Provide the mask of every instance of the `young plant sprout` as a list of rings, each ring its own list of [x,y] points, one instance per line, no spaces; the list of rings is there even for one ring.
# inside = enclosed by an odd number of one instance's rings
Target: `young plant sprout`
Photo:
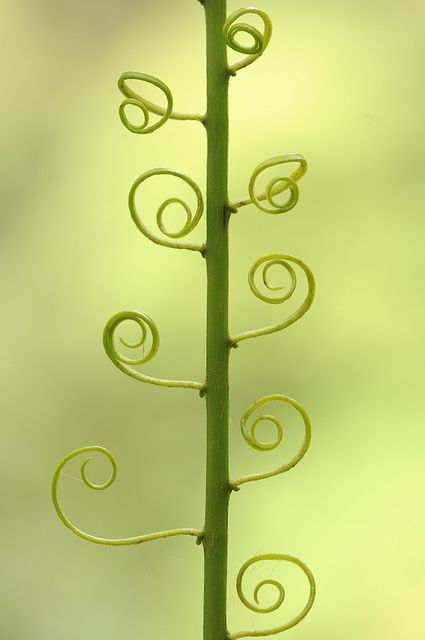
[[[132,545],[175,536],[192,536],[204,551],[204,640],[220,640],[273,635],[295,626],[308,614],[315,597],[315,581],[309,568],[294,556],[279,552],[257,555],[244,563],[237,577],[237,592],[242,603],[253,612],[265,614],[276,611],[284,602],[285,590],[281,583],[271,578],[259,582],[254,591],[252,601],[246,597],[242,585],[244,575],[254,563],[279,560],[294,564],[305,574],[309,587],[309,595],[302,611],[286,624],[256,631],[229,631],[226,625],[229,497],[245,484],[289,471],[302,459],[309,447],[311,434],[310,419],[299,402],[278,392],[255,400],[246,410],[241,419],[241,433],[249,446],[259,451],[275,449],[281,441],[283,432],[280,420],[266,412],[257,416],[255,412],[273,403],[283,403],[300,415],[304,430],[303,443],[292,459],[277,469],[233,479],[229,477],[229,354],[244,341],[283,330],[301,318],[311,306],[315,292],[314,277],[308,266],[300,259],[284,252],[267,255],[256,259],[248,274],[249,288],[258,299],[270,304],[283,304],[294,295],[300,275],[305,280],[307,293],[304,299],[293,313],[275,324],[230,336],[228,326],[229,270],[229,224],[233,214],[246,205],[253,204],[265,214],[276,215],[290,211],[297,204],[299,197],[298,183],[307,171],[307,161],[299,154],[280,155],[261,163],[254,171],[248,185],[248,198],[230,203],[228,196],[228,143],[229,135],[228,94],[229,82],[241,71],[256,61],[265,51],[272,35],[272,22],[264,11],[252,7],[240,9],[227,17],[227,0],[199,0],[205,12],[206,23],[207,77],[207,113],[203,115],[175,112],[171,91],[162,81],[145,73],[128,72],[119,77],[118,86],[124,98],[119,108],[120,120],[130,132],[141,135],[152,133],[166,124],[169,119],[198,122],[208,134],[206,205],[200,189],[190,177],[175,169],[161,168],[152,169],[139,176],[130,189],[129,208],[136,226],[150,240],[160,245],[200,253],[206,264],[207,282],[206,381],[169,380],[153,377],[140,371],[139,367],[148,363],[158,352],[160,341],[158,327],[147,314],[137,311],[124,311],[116,314],[107,322],[104,332],[104,345],[107,355],[118,369],[136,380],[160,386],[193,389],[206,400],[207,428],[207,456],[205,522],[203,527],[173,529],[126,538],[108,539],[86,533],[73,525],[63,511],[58,499],[58,482],[64,466],[72,459],[83,454],[100,453],[110,461],[112,471],[109,479],[101,485],[88,480],[86,468],[92,457],[87,457],[81,467],[82,481],[93,490],[105,490],[115,481],[116,464],[111,452],[100,446],[82,447],[65,457],[54,474],[52,488],[54,506],[62,522],[79,537],[98,544],[115,546]],[[158,208],[156,220],[160,235],[150,232],[135,204],[135,195],[151,177],[165,175],[186,183],[197,198],[194,212],[182,198],[168,198]],[[121,344],[140,355],[128,357],[119,350],[118,331],[122,322],[134,322],[140,331],[140,339],[131,344],[120,337]],[[187,216],[180,231],[170,231],[165,225],[164,214],[168,206],[180,206]],[[164,94],[165,106],[159,106],[133,90],[134,81],[155,86]],[[291,174],[271,179],[263,191],[259,189],[257,179],[267,170],[280,166],[283,174],[288,162],[298,166]],[[206,243],[197,244],[181,240],[192,233],[206,208]],[[290,280],[289,288],[273,286],[269,279],[269,270],[276,266],[283,268]],[[275,439],[269,443],[258,439],[256,429],[261,422],[271,423],[275,429]],[[277,596],[273,605],[263,606],[259,603],[259,592],[265,584],[276,589]],[[128,106],[139,108],[143,120],[141,124],[131,124]],[[229,66],[227,55],[228,48],[240,54],[242,59]],[[245,21],[253,18],[262,22],[261,30]],[[262,294],[256,283],[259,277],[268,293]],[[244,44],[248,35],[250,43]]]

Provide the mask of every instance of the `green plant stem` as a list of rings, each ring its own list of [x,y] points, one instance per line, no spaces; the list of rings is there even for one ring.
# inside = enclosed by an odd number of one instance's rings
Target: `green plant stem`
[[[206,127],[208,142],[207,165],[207,240],[206,253],[207,275],[207,374],[206,378],[207,434],[206,513],[203,541],[205,562],[204,583],[204,640],[224,640],[227,635],[226,614],[229,481],[228,447],[229,403],[229,355],[230,347],[228,331],[228,223],[229,219],[228,200],[228,91],[229,77],[226,47],[223,35],[227,0],[206,0],[205,4],[207,40],[207,112]]]

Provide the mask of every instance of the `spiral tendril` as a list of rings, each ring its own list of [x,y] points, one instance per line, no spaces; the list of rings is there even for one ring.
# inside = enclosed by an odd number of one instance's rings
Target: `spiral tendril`
[[[138,544],[162,538],[172,537],[182,535],[194,536],[198,539],[202,535],[202,531],[187,528],[183,528],[146,534],[128,538],[105,538],[92,535],[83,531],[75,526],[65,514],[60,505],[58,497],[58,486],[59,478],[63,469],[68,462],[81,454],[92,453],[100,453],[107,458],[111,465],[112,470],[109,477],[105,482],[100,484],[94,483],[87,478],[86,467],[93,460],[92,456],[88,457],[81,465],[81,478],[85,485],[94,490],[104,490],[110,487],[116,478],[117,468],[115,460],[111,453],[105,448],[98,446],[88,446],[77,449],[66,456],[61,462],[57,468],[53,476],[51,493],[54,506],[57,513],[60,519],[66,527],[79,537],[87,541],[102,545],[117,546],[124,546]]]
[[[236,583],[238,595],[241,601],[250,611],[263,614],[274,612],[281,606],[285,598],[285,590],[282,584],[276,580],[270,579],[262,580],[256,587],[254,591],[254,599],[257,604],[254,604],[248,600],[243,591],[242,584],[243,578],[247,570],[255,563],[268,560],[289,562],[301,568],[308,580],[310,588],[308,600],[301,613],[296,616],[288,622],[282,625],[267,630],[257,631],[242,631],[228,634],[228,639],[233,640],[244,637],[256,637],[273,635],[287,630],[295,626],[304,619],[312,607],[316,593],[316,587],[314,577],[310,569],[302,561],[295,557],[287,554],[270,553],[255,556],[244,563],[238,574]],[[258,596],[261,589],[264,585],[276,587],[277,591],[277,597],[274,603],[268,606],[260,606]]]
[[[263,11],[254,7],[240,9],[231,14],[227,19],[223,27],[223,32],[226,45],[238,53],[247,54],[241,61],[228,67],[231,75],[235,75],[241,69],[251,64],[263,54],[270,41],[272,33],[272,23],[268,15]],[[237,22],[242,16],[251,14],[259,16],[263,20],[264,32],[245,22]],[[238,34],[246,34],[252,38],[252,43],[248,45],[241,44],[237,38]]]
[[[262,211],[271,214],[278,214],[287,212],[295,207],[299,199],[299,192],[298,181],[304,176],[307,171],[308,167],[306,159],[300,154],[286,154],[286,155],[274,157],[263,162],[256,167],[250,179],[248,190],[249,190],[249,198],[231,204],[232,208],[237,210],[242,207],[253,203]],[[288,176],[284,176],[271,179],[267,185],[265,191],[258,195],[255,194],[256,181],[262,172],[270,168],[292,162],[296,162],[300,165]],[[285,203],[280,203],[275,200],[275,197],[285,192],[289,189],[289,196]],[[262,204],[266,200],[269,206]]]
[[[160,340],[158,329],[156,325],[150,317],[143,313],[135,311],[123,311],[114,315],[107,323],[104,330],[103,342],[106,353],[113,363],[123,372],[136,380],[160,386],[184,388],[192,388],[199,391],[202,396],[205,392],[205,385],[198,382],[161,379],[143,374],[132,367],[144,364],[153,358],[159,350]],[[143,349],[141,357],[135,358],[130,358],[119,352],[116,347],[115,342],[115,333],[119,325],[128,320],[134,322],[140,327],[141,333],[140,339],[133,343],[124,340],[120,338],[121,343],[128,348],[133,349],[145,347],[149,334],[151,337],[151,344],[149,349],[146,354]]]
[[[205,123],[205,116],[194,114],[181,113],[173,111],[173,99],[172,94],[168,86],[156,77],[147,74],[136,72],[125,72],[120,77],[118,81],[118,88],[125,97],[119,108],[119,115],[123,124],[130,132],[138,134],[148,134],[153,132],[158,129],[166,123],[168,119],[181,120],[197,120]],[[166,108],[162,107],[142,97],[133,89],[128,84],[129,80],[141,81],[154,86],[161,90],[166,99]],[[129,105],[140,109],[144,121],[138,125],[132,124],[127,116],[126,110]],[[160,119],[153,124],[149,125],[151,113],[160,116]]]
[[[156,244],[173,248],[197,251],[204,255],[206,248],[204,244],[183,243],[174,241],[173,238],[181,238],[189,234],[198,224],[202,216],[204,209],[204,203],[202,194],[196,183],[187,175],[179,171],[166,168],[156,168],[148,171],[139,176],[132,186],[129,195],[129,207],[132,218],[138,229],[147,237]],[[150,178],[158,175],[167,175],[177,177],[187,184],[193,191],[196,197],[197,203],[196,211],[193,215],[189,205],[181,198],[172,197],[165,200],[159,207],[156,214],[156,221],[159,229],[169,240],[154,235],[145,225],[138,214],[135,201],[136,193],[140,185]],[[186,216],[186,220],[182,228],[178,231],[174,232],[167,229],[164,220],[164,214],[170,205],[177,205],[183,208]]]
[[[249,285],[252,292],[256,297],[265,302],[271,304],[280,304],[290,299],[295,291],[297,284],[297,277],[294,269],[290,263],[293,263],[300,267],[306,276],[308,288],[305,299],[295,312],[290,315],[286,320],[263,328],[247,331],[230,338],[230,343],[234,348],[240,342],[244,340],[274,333],[282,330],[291,325],[301,318],[308,310],[311,306],[314,299],[316,286],[313,274],[308,266],[300,259],[288,254],[271,254],[258,259],[251,268],[248,275]],[[258,271],[262,266],[262,280],[264,284],[269,291],[284,291],[284,286],[271,286],[268,279],[268,270],[275,265],[279,265],[284,268],[289,275],[290,279],[290,284],[288,290],[280,296],[276,297],[272,297],[262,294],[255,282],[255,277]]]
[[[298,464],[298,463],[304,456],[309,448],[311,439],[311,424],[307,413],[300,403],[290,397],[280,394],[273,394],[261,398],[250,405],[242,416],[240,421],[241,431],[243,437],[249,446],[259,451],[269,451],[277,448],[281,442],[283,437],[283,430],[281,422],[273,416],[268,414],[263,414],[255,417],[249,428],[249,422],[255,411],[267,404],[274,402],[281,402],[295,408],[302,418],[304,427],[304,437],[302,445],[290,461],[274,470],[244,476],[231,483],[232,488],[234,489],[242,484],[275,476],[286,472]],[[275,439],[269,442],[264,442],[258,439],[256,432],[259,423],[267,421],[274,425],[276,429],[276,435]]]

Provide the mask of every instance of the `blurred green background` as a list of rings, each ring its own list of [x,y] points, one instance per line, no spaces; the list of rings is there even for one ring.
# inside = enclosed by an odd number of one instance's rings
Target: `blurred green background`
[[[197,123],[170,122],[151,136],[138,137],[125,130],[118,119],[117,77],[125,70],[143,71],[163,79],[171,87],[178,111],[205,109],[203,15],[196,0],[150,2],[130,0],[85,1],[3,0],[0,30],[2,47],[2,207],[1,260],[3,353],[1,370],[2,414],[1,638],[9,640],[200,638],[202,623],[202,551],[187,537],[119,549],[96,547],[76,538],[59,523],[50,500],[50,480],[55,467],[70,450],[89,444],[106,445],[116,456],[120,474],[110,491],[92,492],[77,481],[79,465],[70,463],[61,482],[61,499],[73,522],[96,535],[125,536],[180,526],[202,527],[205,455],[204,404],[193,391],[163,389],[140,384],[121,374],[105,357],[100,339],[105,321],[114,313],[127,307],[147,312],[158,324],[162,349],[145,371],[162,377],[203,379],[204,365],[205,275],[201,257],[152,245],[132,224],[126,202],[129,188],[140,172],[167,165],[188,173],[205,188],[205,135]],[[294,640],[418,639],[425,631],[422,611],[424,591],[423,432],[424,285],[423,209],[424,84],[422,78],[425,6],[422,0],[307,0],[297,3],[263,0],[257,4],[272,16],[275,34],[264,57],[238,75],[231,88],[231,199],[244,198],[251,170],[267,157],[292,152],[304,153],[310,166],[296,210],[283,217],[268,216],[251,207],[242,210],[231,223],[231,329],[233,333],[279,320],[285,309],[260,303],[249,292],[246,274],[254,259],[269,252],[288,252],[303,258],[314,270],[318,283],[318,297],[309,315],[283,333],[244,343],[232,356],[231,476],[276,466],[290,450],[262,454],[249,450],[239,434],[239,416],[252,401],[268,393],[288,393],[306,406],[313,423],[312,448],[301,464],[288,474],[244,487],[231,501],[229,577],[229,629],[271,627],[303,607],[304,585],[282,567],[257,566],[253,578],[282,577],[288,592],[288,608],[266,617],[246,612],[236,597],[235,578],[240,565],[257,551],[296,554],[312,567],[318,583],[317,603],[304,623],[287,633]],[[174,184],[157,181],[145,203],[148,211]],[[288,418],[288,447],[296,446],[299,426]],[[109,472],[101,459],[89,470],[96,481]],[[202,238],[202,223],[192,238]],[[229,0],[229,12],[241,5]]]

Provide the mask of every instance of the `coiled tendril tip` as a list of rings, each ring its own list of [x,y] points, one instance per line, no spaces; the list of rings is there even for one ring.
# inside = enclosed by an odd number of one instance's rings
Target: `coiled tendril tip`
[[[153,358],[159,350],[160,342],[159,332],[155,323],[148,315],[141,312],[133,311],[123,311],[112,316],[105,326],[103,340],[104,348],[106,353],[115,366],[127,375],[139,381],[161,386],[180,388],[191,388],[203,393],[205,390],[205,384],[199,382],[162,379],[143,374],[133,367],[145,364]],[[132,358],[118,351],[115,342],[115,335],[118,328],[122,323],[128,321],[134,322],[139,328],[141,332],[140,338],[134,342],[129,342],[120,338],[121,343],[130,349],[143,348],[142,353],[140,357]],[[149,349],[145,352],[144,346],[146,346],[149,338],[151,343]]]
[[[235,76],[238,71],[254,62],[263,54],[270,41],[272,33],[272,23],[268,15],[263,11],[254,7],[240,9],[231,14],[227,19],[223,27],[223,33],[225,41],[228,47],[239,53],[248,54],[241,61],[228,67],[228,71],[231,76]],[[237,22],[241,17],[249,14],[259,16],[263,23],[263,33],[257,28],[245,22]],[[240,34],[246,34],[252,39],[252,43],[247,45],[240,42],[236,37]]]
[[[285,155],[273,157],[259,164],[254,170],[251,176],[248,187],[250,197],[231,204],[232,209],[237,210],[250,204],[255,204],[257,208],[266,213],[275,215],[288,212],[295,207],[299,199],[299,188],[297,183],[307,173],[308,165],[306,159],[300,154],[285,154]],[[271,179],[268,183],[264,191],[257,195],[256,188],[257,181],[262,173],[267,170],[280,165],[283,165],[295,162],[299,165],[289,176],[281,176]],[[289,198],[283,203],[277,202],[276,197],[289,189]]]
[[[291,459],[288,463],[282,465],[276,469],[241,477],[231,483],[234,491],[243,484],[272,477],[286,472],[296,466],[305,455],[310,446],[311,438],[311,425],[309,417],[303,406],[295,400],[283,394],[272,394],[264,397],[257,400],[248,407],[242,416],[240,421],[241,433],[244,439],[249,446],[258,451],[266,452],[276,449],[282,441],[283,437],[283,428],[281,422],[274,416],[268,413],[262,414],[254,417],[255,412],[263,406],[273,403],[280,403],[294,408],[301,418],[303,423],[304,435],[303,441],[298,451]],[[259,439],[257,435],[257,429],[260,424],[265,422],[271,423],[274,426],[276,435],[273,440],[266,442]]]
[[[280,608],[285,599],[285,590],[282,584],[278,581],[270,578],[260,581],[255,588],[253,593],[255,604],[248,600],[243,591],[242,584],[243,579],[246,572],[252,565],[258,562],[269,561],[283,561],[288,562],[299,567],[307,578],[309,585],[309,594],[307,602],[300,614],[299,614],[286,623],[276,627],[267,630],[255,631],[242,631],[228,634],[228,640],[235,640],[244,637],[257,637],[274,635],[282,632],[294,627],[305,618],[312,606],[316,595],[316,586],[313,574],[306,564],[297,558],[291,555],[276,553],[270,553],[255,556],[244,563],[238,574],[236,586],[238,595],[242,603],[251,611],[256,613],[265,614],[273,612]],[[261,606],[259,603],[259,593],[263,586],[273,586],[277,591],[277,597],[274,603],[268,606]]]
[[[111,463],[111,473],[108,479],[103,483],[95,483],[89,480],[87,476],[86,469],[87,465],[93,460],[93,456],[90,456],[82,463],[80,472],[83,483],[91,489],[100,491],[109,488],[113,483],[117,474],[117,466],[114,457],[106,448],[98,446],[86,446],[78,449],[72,452],[65,457],[58,466],[53,476],[51,492],[53,504],[58,515],[63,524],[76,535],[84,540],[98,544],[112,546],[125,546],[138,544],[159,539],[183,535],[198,537],[203,534],[201,530],[183,528],[146,534],[128,538],[107,538],[95,536],[84,531],[75,526],[65,514],[60,504],[58,496],[58,483],[63,469],[68,462],[82,454],[91,453],[100,453]]]
[[[303,316],[310,308],[314,300],[316,287],[313,274],[309,267],[299,258],[286,254],[271,254],[260,258],[252,265],[248,275],[248,280],[251,291],[257,298],[269,304],[280,304],[289,300],[294,293],[297,287],[297,275],[292,265],[294,264],[299,267],[304,274],[307,282],[307,292],[304,301],[299,305],[298,309],[294,312],[285,320],[269,326],[244,332],[230,338],[232,346],[244,340],[274,333],[282,330],[293,324]],[[262,294],[256,283],[257,272],[261,269],[261,279],[267,290],[271,292],[284,291],[284,286],[272,286],[269,281],[268,276],[268,272],[271,267],[277,265],[283,267],[289,276],[290,282],[285,292],[278,296],[273,296]]]
[[[157,78],[148,74],[131,71],[123,73],[118,80],[118,88],[125,98],[119,108],[119,116],[124,126],[131,132],[137,134],[148,134],[157,130],[165,124],[169,119],[180,120],[190,120],[199,121],[203,123],[205,119],[205,115],[185,113],[181,113],[173,111],[173,98],[170,88],[163,82]],[[129,81],[134,81],[143,82],[155,87],[161,91],[164,95],[166,100],[166,106],[162,107],[147,99],[141,96],[129,85]],[[143,117],[142,123],[138,125],[132,124],[127,115],[127,109],[130,105],[139,109]],[[150,125],[150,115],[152,114],[160,116],[159,120]]]
[[[176,240],[189,234],[198,224],[202,216],[204,209],[204,203],[202,192],[192,178],[180,171],[168,168],[156,168],[148,171],[139,176],[135,181],[130,189],[128,202],[131,215],[134,222],[139,230],[154,243],[172,248],[197,251],[204,255],[206,251],[206,245],[190,243],[176,242]],[[138,212],[136,205],[136,194],[140,186],[149,179],[158,176],[171,176],[177,178],[187,185],[196,197],[196,210],[193,215],[189,205],[186,201],[179,197],[170,197],[164,200],[157,209],[156,218],[157,225],[164,237],[157,236],[150,231],[143,221]],[[183,209],[187,219],[179,231],[172,231],[167,228],[164,219],[164,215],[169,206],[177,206]]]

